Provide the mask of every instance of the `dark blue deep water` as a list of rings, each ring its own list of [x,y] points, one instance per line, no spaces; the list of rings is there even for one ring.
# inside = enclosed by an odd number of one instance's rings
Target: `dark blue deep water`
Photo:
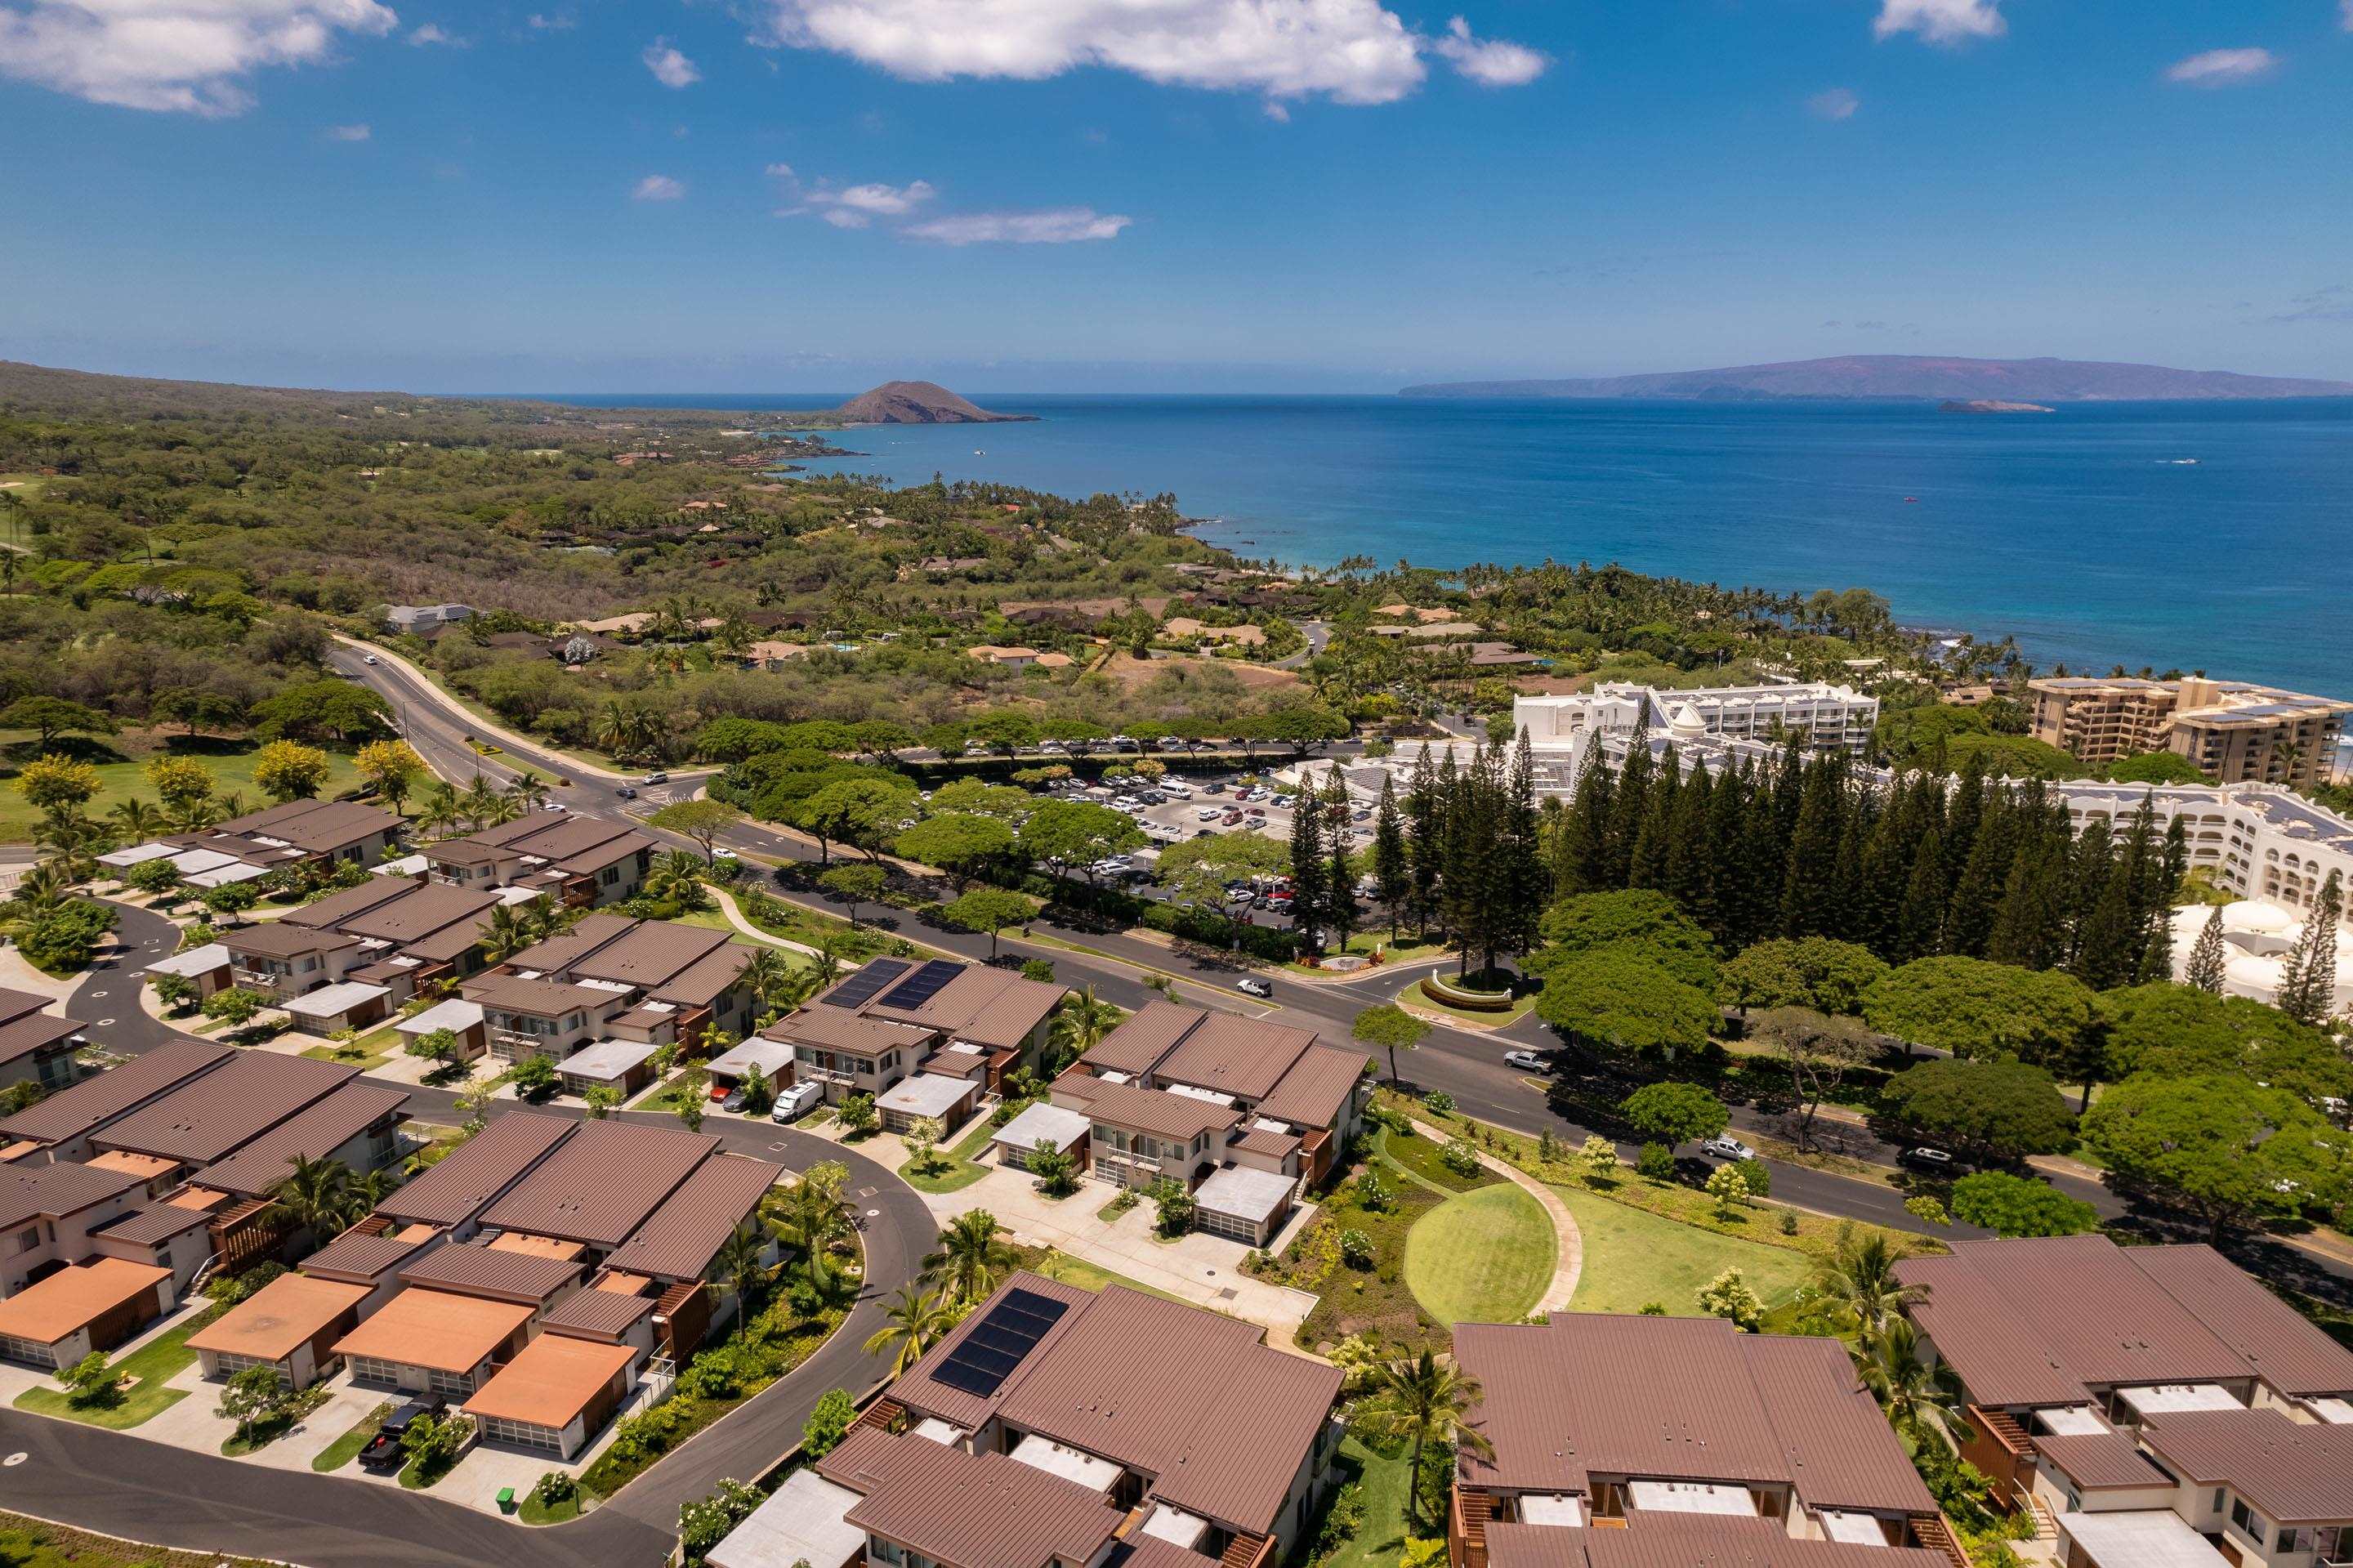
[[[1926,404],[1451,401],[1322,397],[992,397],[974,392],[982,406],[1043,416],[1038,424],[866,429],[836,439],[870,455],[818,464],[913,483],[932,476],[991,479],[1063,493],[1173,491],[1188,514],[1217,518],[1200,535],[1247,556],[1324,565],[1354,554],[1426,564],[1615,561],[1640,571],[1793,591],[1863,585],[1886,596],[1905,623],[2014,637],[2042,667],[2176,666],[2333,694],[2353,694],[2353,398],[2284,402],[2073,405],[2049,415],[1947,415]],[[577,399],[605,405],[783,408],[828,406],[838,395]]]

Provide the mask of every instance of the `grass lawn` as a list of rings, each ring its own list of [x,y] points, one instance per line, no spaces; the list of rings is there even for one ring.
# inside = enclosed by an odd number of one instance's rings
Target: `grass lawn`
[[[142,770],[147,758],[159,755],[186,756],[201,762],[213,773],[216,795],[239,794],[249,811],[269,805],[270,799],[253,783],[252,760],[258,743],[128,730],[121,735],[92,739],[62,736],[58,749],[86,758],[97,766],[102,787],[87,809],[92,817],[103,817],[117,802],[134,796],[153,804],[155,797]],[[34,731],[0,730],[0,842],[28,842],[40,816],[12,785],[19,766],[37,752]],[[326,747],[333,768],[321,795],[329,799],[360,782],[347,753]]]
[[[1460,1175],[1447,1167],[1440,1157],[1441,1143],[1410,1131],[1383,1130],[1376,1136],[1376,1147],[1388,1161],[1423,1184],[1440,1189],[1443,1194],[1463,1192],[1501,1182],[1504,1179],[1481,1165],[1469,1176]]]
[[[749,947],[776,950],[789,963],[797,967],[811,962],[807,955],[789,949],[773,948],[773,944],[761,942],[744,933],[732,923],[721,910],[712,908],[683,913],[673,917],[676,923],[695,926],[727,933],[733,942]]]
[[[1449,1199],[1442,1192],[1392,1170],[1384,1178],[1389,1192],[1387,1208],[1368,1212],[1360,1202],[1353,1171],[1325,1195],[1316,1216],[1259,1277],[1318,1296],[1318,1301],[1298,1330],[1297,1342],[1311,1349],[1334,1343],[1355,1332],[1378,1333],[1387,1344],[1402,1352],[1448,1349],[1450,1331],[1425,1307],[1407,1280],[1408,1239],[1417,1223]],[[1346,1230],[1362,1231],[1374,1246],[1370,1267],[1351,1267],[1341,1256],[1340,1235]]]
[[[1698,1316],[1696,1292],[1727,1267],[1737,1267],[1768,1308],[1784,1304],[1812,1274],[1812,1260],[1800,1251],[1719,1234],[1642,1211],[1572,1183],[1554,1186],[1577,1220],[1584,1241],[1583,1268],[1572,1305],[1574,1310],[1635,1314],[1647,1303],[1661,1302],[1671,1315]]]
[[[535,1489],[522,1492],[517,1506],[517,1517],[526,1525],[549,1525],[564,1523],[578,1517],[582,1510],[583,1498],[580,1491],[551,1507],[539,1502]]]
[[[305,1057],[359,1067],[364,1072],[373,1071],[405,1052],[406,1042],[392,1026],[387,1025],[348,1043],[329,1043],[308,1048],[301,1054]]]
[[[14,1408],[116,1430],[136,1427],[185,1397],[188,1391],[164,1387],[167,1381],[196,1361],[196,1355],[185,1342],[197,1329],[213,1320],[225,1308],[217,1306],[200,1311],[113,1364],[119,1372],[140,1381],[112,1406],[75,1408],[62,1390],[37,1386],[18,1396]]]
[[[1051,1279],[1097,1293],[1109,1286],[1115,1285],[1167,1300],[1183,1302],[1185,1298],[1053,1249],[1016,1248],[1018,1266]]]
[[[629,1109],[636,1111],[666,1111],[675,1115],[690,1086],[690,1072],[682,1069],[675,1074],[654,1094],[629,1106]],[[708,1096],[708,1081],[703,1079],[703,1086],[696,1092]]]
[[[13,1512],[0,1512],[0,1562],[35,1568],[264,1568],[257,1560],[227,1558],[217,1552],[184,1551],[133,1542],[56,1525]]]
[[[1332,1555],[1321,1561],[1320,1568],[1395,1568],[1409,1542],[1431,1538],[1417,1536],[1406,1518],[1410,1491],[1407,1445],[1398,1445],[1395,1455],[1385,1455],[1352,1435],[1342,1442],[1335,1465],[1335,1480],[1358,1487],[1364,1506],[1364,1521],[1351,1539],[1337,1544]]]
[[[322,1473],[334,1471],[352,1462],[393,1409],[392,1402],[386,1401],[378,1404],[364,1417],[311,1460],[311,1469]]]
[[[1408,1236],[1405,1268],[1408,1285],[1420,1303],[1440,1323],[1515,1321],[1525,1317],[1546,1292],[1558,1258],[1552,1221],[1534,1197],[1514,1183],[1500,1182],[1448,1199],[1422,1217]]]
[[[979,1115],[970,1131],[945,1151],[934,1150],[934,1168],[927,1171],[918,1170],[913,1159],[900,1167],[899,1174],[918,1191],[936,1194],[951,1193],[972,1184],[987,1174],[987,1168],[976,1162],[975,1157],[986,1147],[995,1128],[988,1117]]]

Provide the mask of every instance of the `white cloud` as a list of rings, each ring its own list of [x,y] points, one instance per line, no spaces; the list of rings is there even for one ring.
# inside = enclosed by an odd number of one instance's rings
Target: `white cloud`
[[[767,164],[765,173],[770,176],[789,180],[795,178],[795,170],[787,164],[779,162]]]
[[[639,201],[675,201],[683,198],[686,189],[682,182],[666,175],[651,175],[641,179],[632,190],[633,199]]]
[[[1999,0],[1883,0],[1874,25],[1875,36],[1883,40],[1904,32],[1915,32],[1930,43],[1957,44],[1974,38],[2000,37],[2006,30],[2006,21],[1998,9]]]
[[[936,196],[936,187],[921,178],[900,186],[873,181],[839,188],[824,179],[804,185],[788,164],[769,164],[765,173],[784,183],[795,206],[779,210],[779,216],[817,215],[839,228],[866,228],[875,217],[904,217]]]
[[[412,47],[426,47],[438,45],[462,48],[464,42],[437,24],[427,23],[417,27],[408,34],[406,40]]]
[[[690,58],[665,39],[658,39],[642,52],[640,58],[660,85],[675,90],[681,90],[702,79],[702,73]]]
[[[1825,121],[1839,122],[1852,118],[1859,111],[1860,100],[1854,92],[1846,88],[1832,88],[1811,96],[1807,101],[1808,111],[1815,117]]]
[[[375,0],[23,0],[20,5],[0,5],[0,73],[100,103],[148,110],[229,116],[251,108],[255,97],[240,79],[263,68],[323,63],[332,58],[340,34],[383,36],[397,24],[395,13]]]
[[[947,215],[902,228],[899,233],[907,238],[951,246],[987,243],[1029,244],[1055,244],[1113,239],[1134,220],[1127,216],[1099,214],[1090,207],[1075,207],[1029,211],[984,212]]]
[[[329,126],[324,133],[330,140],[347,143],[362,143],[369,141],[372,135],[371,126],[364,123]]]
[[[1273,100],[1322,96],[1354,105],[1392,102],[1414,91],[1427,77],[1426,53],[1436,53],[1472,79],[1498,87],[1526,82],[1544,69],[1545,57],[1518,44],[1475,38],[1460,20],[1436,40],[1411,29],[1379,0],[965,0],[949,8],[930,0],[769,0],[771,41],[843,54],[905,79],[929,81],[967,77],[1040,79],[1090,66],[1125,71],[1163,85],[1255,91]]]
[[[918,180],[900,188],[880,184],[862,184],[823,195],[813,196],[812,199],[873,215],[892,216],[905,215],[937,193],[928,182]]]
[[[1508,41],[1478,39],[1472,34],[1467,19],[1458,15],[1450,20],[1447,32],[1430,46],[1434,52],[1450,62],[1459,74],[1481,85],[1498,88],[1524,85],[1535,79],[1549,67],[1548,57],[1530,48]]]
[[[2341,23],[2345,30],[2353,33],[2353,0],[2340,0]]]
[[[2260,48],[2217,48],[2193,55],[2173,64],[2165,73],[2166,79],[2179,84],[2208,88],[2242,84],[2266,75],[2279,64],[2278,58],[2267,49]]]
[[[576,26],[576,17],[569,13],[533,13],[526,19],[527,26],[531,30],[558,32],[568,31]]]

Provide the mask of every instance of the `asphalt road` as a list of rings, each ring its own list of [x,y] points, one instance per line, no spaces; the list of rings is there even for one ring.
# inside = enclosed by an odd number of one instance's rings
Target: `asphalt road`
[[[581,1520],[551,1530],[519,1531],[465,1508],[353,1479],[278,1472],[77,1425],[0,1411],[0,1455],[22,1447],[35,1459],[0,1471],[0,1502],[47,1518],[165,1543],[282,1558],[326,1568],[391,1562],[550,1564],[655,1561],[668,1551],[681,1503],[708,1494],[723,1478],[747,1479],[767,1470],[795,1444],[816,1401],[835,1386],[859,1393],[875,1381],[880,1368],[861,1346],[883,1323],[888,1298],[918,1275],[937,1234],[928,1207],[895,1173],[857,1151],[795,1129],[713,1111],[703,1126],[729,1150],[799,1170],[829,1158],[850,1167],[848,1192],[860,1221],[866,1282],[843,1327],[799,1367],[642,1474],[609,1503]],[[139,1006],[137,970],[174,949],[178,927],[158,914],[121,905],[120,947],[76,988],[66,1011],[89,1022],[92,1044],[127,1056],[185,1036]],[[413,1118],[455,1121],[455,1092],[407,1085]],[[623,1118],[671,1126],[666,1113],[623,1113]],[[147,1452],[135,1462],[123,1445],[135,1441]],[[44,1435],[40,1442],[14,1436],[26,1427]],[[92,1473],[111,1478],[105,1487],[84,1484]],[[396,1558],[385,1555],[390,1541],[404,1542]],[[257,1489],[248,1478],[278,1478]],[[546,1114],[581,1114],[549,1106]],[[501,1101],[493,1115],[517,1108]]]

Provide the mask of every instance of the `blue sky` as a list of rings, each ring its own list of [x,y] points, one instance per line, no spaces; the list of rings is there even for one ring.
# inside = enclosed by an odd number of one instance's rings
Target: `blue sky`
[[[430,390],[843,391],[903,373],[981,390],[1386,390],[1410,379],[1668,369],[1861,352],[2090,357],[2353,377],[2353,0],[1457,0],[1423,11],[1406,0],[7,0],[0,7],[0,356],[136,373]]]

